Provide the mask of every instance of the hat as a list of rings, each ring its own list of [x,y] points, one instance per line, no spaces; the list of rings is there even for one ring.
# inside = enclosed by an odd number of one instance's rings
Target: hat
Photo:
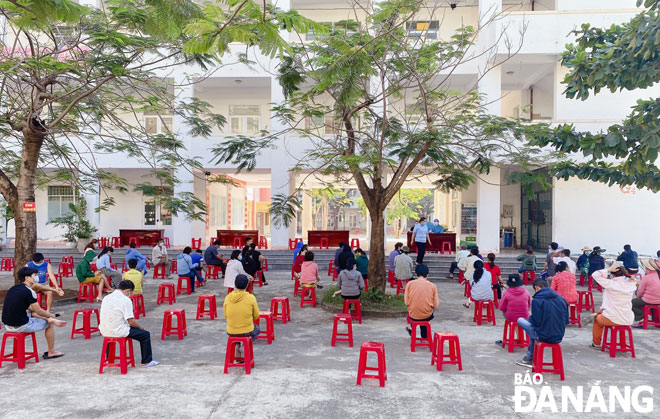
[[[510,274],[507,281],[507,286],[511,288],[512,287],[519,287],[523,285],[523,281],[522,280],[518,274]]]
[[[438,222],[439,224],[439,221],[437,218],[433,220],[435,222],[433,223]]]
[[[403,246],[401,249],[401,251],[405,253],[409,253],[410,251],[409,247],[407,246]]]
[[[585,245],[582,249],[582,252],[590,251],[594,250],[590,247]]]
[[[594,246],[593,250],[594,254],[596,252],[605,252],[606,250],[607,249],[602,249],[598,246]]]
[[[653,259],[643,259],[641,261],[645,268],[649,270],[659,271],[660,270],[660,266],[658,266],[658,263]]]

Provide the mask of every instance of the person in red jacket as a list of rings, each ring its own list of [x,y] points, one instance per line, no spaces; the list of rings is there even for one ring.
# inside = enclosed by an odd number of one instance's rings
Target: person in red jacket
[[[504,312],[506,320],[517,323],[518,318],[528,319],[531,306],[531,297],[528,291],[523,286],[523,282],[521,278],[518,274],[510,274],[506,284],[508,288],[504,293],[499,303],[499,309]],[[503,341],[499,340],[494,343],[501,346]]]

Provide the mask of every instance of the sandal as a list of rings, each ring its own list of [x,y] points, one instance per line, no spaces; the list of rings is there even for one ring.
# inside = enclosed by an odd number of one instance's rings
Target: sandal
[[[468,309],[470,308],[470,305],[467,303],[463,303],[463,306]]]
[[[65,353],[54,354],[56,355],[49,356],[48,352],[47,351],[43,353],[42,356],[43,359],[54,359],[59,358],[65,355],[63,354]]]

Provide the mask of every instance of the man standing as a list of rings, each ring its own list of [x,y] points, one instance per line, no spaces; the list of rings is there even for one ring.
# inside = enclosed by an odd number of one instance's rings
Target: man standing
[[[455,260],[451,263],[449,272],[450,276],[450,279],[454,279],[454,273],[457,268],[459,271],[463,271],[458,266],[465,266],[465,261],[470,254],[471,253],[467,250],[467,246],[464,242],[460,245],[460,249],[456,253]]]
[[[167,250],[164,245],[164,242],[162,238],[157,238],[155,247],[152,250],[152,263],[154,264],[154,268],[159,265],[163,265],[168,276],[168,278],[172,276],[169,273],[169,260]]]
[[[35,268],[25,267],[18,270],[18,277],[21,283],[13,286],[8,290],[4,300],[2,314],[2,322],[8,332],[23,333],[30,333],[44,330],[48,347],[48,351],[43,353],[42,357],[45,359],[52,359],[61,357],[65,354],[54,349],[54,330],[51,326],[63,327],[67,324],[65,321],[57,320],[55,315],[42,309],[37,302],[36,293],[31,288],[38,277],[38,272]]]
[[[404,301],[408,308],[409,317],[411,321],[431,321],[434,317],[434,310],[438,307],[439,303],[437,288],[434,284],[427,280],[429,270],[426,265],[417,265],[415,269],[417,279],[408,282],[405,289],[404,297]],[[428,331],[425,326],[421,326],[421,337],[426,339]],[[412,331],[408,325],[407,330],[410,335]]]
[[[540,279],[536,279],[533,284],[533,287],[536,292],[532,300],[532,314],[528,320],[522,317],[518,319],[518,325],[522,327],[529,336],[530,342],[527,353],[521,361],[516,364],[532,368],[533,364],[533,353],[535,340],[552,344],[560,343],[564,337],[565,327],[569,324],[568,305],[565,299],[548,287],[547,281]]]
[[[397,256],[401,254],[401,249],[404,245],[400,242],[396,242],[394,249],[389,255],[389,270],[393,272],[395,271],[395,266],[394,262],[396,257]]]
[[[218,250],[220,248],[221,244],[220,240],[215,240],[212,245],[207,248],[204,253],[204,261],[207,266],[219,266],[221,269],[224,277],[226,266]]]
[[[139,341],[141,349],[141,363],[143,367],[151,367],[159,365],[161,363],[152,359],[152,353],[150,337],[150,333],[143,328],[134,318],[132,302],[129,297],[132,293],[134,289],[134,283],[128,280],[122,280],[119,284],[119,289],[108,295],[104,298],[101,305],[99,330],[104,337],[127,337]]]

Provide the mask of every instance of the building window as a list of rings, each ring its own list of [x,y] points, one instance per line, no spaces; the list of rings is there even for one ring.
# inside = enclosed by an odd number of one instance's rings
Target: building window
[[[231,203],[231,220],[232,228],[243,228],[244,222],[244,200],[241,196],[241,198],[232,198]]]
[[[157,196],[149,196],[144,198],[144,226],[171,226],[173,218],[171,211],[166,207],[169,201],[168,197],[172,197],[173,193],[172,188],[164,188],[162,193]]]
[[[472,235],[477,233],[477,204],[462,204],[461,219],[461,234],[468,234]]]
[[[160,115],[154,112],[145,112],[144,121],[145,129],[146,133],[151,134],[168,134],[172,132],[173,128],[173,118],[171,114]]]
[[[56,218],[70,214],[71,211],[68,205],[75,202],[74,193],[74,188],[71,186],[48,186],[48,222]]]
[[[439,21],[434,20],[432,21],[414,21],[406,23],[406,29],[408,33],[409,38],[417,39],[421,38],[434,39],[438,39]]]
[[[259,105],[229,105],[230,125],[231,133],[235,135],[257,135],[260,130],[260,117],[261,113]]]
[[[214,226],[225,226],[227,222],[227,197],[219,195],[213,194],[210,197],[210,224]]]

